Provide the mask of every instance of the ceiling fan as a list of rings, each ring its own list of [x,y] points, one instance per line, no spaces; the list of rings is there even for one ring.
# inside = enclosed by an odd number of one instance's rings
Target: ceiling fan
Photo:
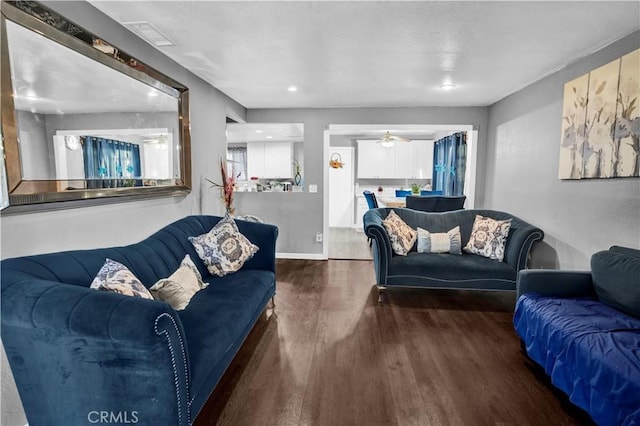
[[[411,140],[402,136],[394,135],[389,131],[387,131],[377,142],[381,144],[384,147],[390,147],[394,145],[395,141],[402,142],[408,142]]]

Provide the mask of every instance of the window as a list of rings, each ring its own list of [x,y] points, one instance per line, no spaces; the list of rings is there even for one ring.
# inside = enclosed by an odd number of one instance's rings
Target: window
[[[248,181],[247,172],[247,147],[229,147],[227,150],[227,168],[230,175],[234,177],[238,181]]]

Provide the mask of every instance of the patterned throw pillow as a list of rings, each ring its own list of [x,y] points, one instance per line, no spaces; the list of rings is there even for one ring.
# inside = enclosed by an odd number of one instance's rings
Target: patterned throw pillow
[[[462,250],[460,227],[457,226],[446,233],[431,233],[427,230],[417,227],[417,253],[448,253],[462,255]]]
[[[205,288],[209,285],[203,282],[200,273],[188,254],[187,254],[182,261],[178,269],[170,276],[156,282],[150,289],[151,292],[155,299],[163,300],[168,303],[176,310],[184,310],[194,295],[200,290]]]
[[[245,236],[240,233],[234,220],[227,213],[208,233],[195,237],[190,237],[189,239],[196,251],[207,267],[208,271],[213,275],[222,276],[240,269],[246,261],[252,257],[259,249],[256,245],[252,244]]]
[[[479,255],[502,262],[504,257],[505,247],[511,224],[512,219],[502,220],[497,220],[479,215],[476,215],[468,244],[464,247],[464,251],[473,254]]]
[[[147,289],[127,267],[120,263],[107,258],[104,264],[92,282],[90,288],[98,290],[109,291],[130,296],[154,300],[151,294]]]
[[[389,235],[393,251],[399,255],[406,256],[413,246],[416,240],[417,232],[408,225],[392,210],[385,220],[383,220],[383,224]]]

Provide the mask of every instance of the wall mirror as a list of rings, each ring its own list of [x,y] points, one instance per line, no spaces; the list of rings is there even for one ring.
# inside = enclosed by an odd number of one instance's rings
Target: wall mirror
[[[236,180],[236,191],[244,192],[304,191],[304,123],[227,123],[227,168]]]
[[[1,23],[2,61],[2,131],[7,193],[9,212],[64,207],[72,205],[187,194],[191,186],[188,91],[186,87],[154,70],[112,45],[35,2],[3,2]]]

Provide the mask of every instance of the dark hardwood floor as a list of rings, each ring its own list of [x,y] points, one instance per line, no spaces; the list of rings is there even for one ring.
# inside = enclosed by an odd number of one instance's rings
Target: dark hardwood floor
[[[402,289],[388,290],[386,304],[378,305],[372,262],[340,260],[322,261],[278,260],[277,267],[276,317],[269,308],[261,318],[197,419],[195,425],[555,425],[577,425],[586,422],[580,413],[556,395],[522,355],[512,322],[514,293]]]

